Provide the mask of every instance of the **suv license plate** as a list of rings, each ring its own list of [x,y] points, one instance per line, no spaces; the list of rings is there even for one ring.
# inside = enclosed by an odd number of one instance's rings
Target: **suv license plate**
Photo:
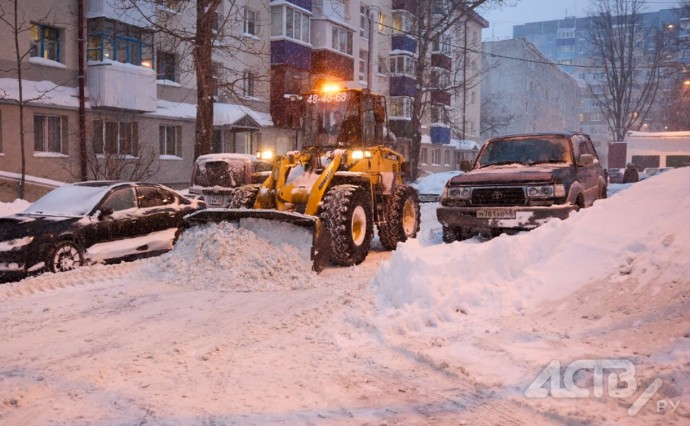
[[[211,195],[210,198],[210,204],[215,205],[219,205],[223,204],[223,195]]]
[[[476,217],[479,219],[516,219],[516,214],[514,210],[506,209],[481,209],[476,211]]]

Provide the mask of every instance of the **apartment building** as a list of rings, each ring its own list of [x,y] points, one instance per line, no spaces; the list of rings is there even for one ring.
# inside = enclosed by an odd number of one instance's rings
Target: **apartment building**
[[[593,56],[593,49],[590,39],[591,17],[568,17],[558,20],[534,22],[513,26],[513,37],[533,44],[546,56],[558,64],[571,75],[581,81],[580,130],[591,135],[596,144],[613,139],[606,119],[600,108],[599,102],[592,92],[603,93],[602,78],[602,69],[598,68]],[[641,130],[651,131],[677,130],[668,119],[663,108],[676,93],[683,90],[683,83],[690,79],[687,69],[690,64],[690,16],[686,16],[680,7],[641,14],[642,30],[634,45],[640,50],[635,54],[638,59],[652,52],[654,48],[654,31],[663,30],[676,40],[679,49],[672,60],[687,71],[683,74],[670,74],[662,81],[655,105],[645,122],[640,124]]]
[[[0,33],[6,40],[17,38],[21,62],[12,42],[0,45],[0,171],[20,174],[23,157],[27,175],[67,182],[111,176],[123,179],[138,176],[178,188],[187,187],[193,166],[196,125],[197,88],[193,49],[160,27],[191,35],[196,24],[195,8],[175,0],[139,1],[136,8],[123,8],[123,0],[39,0],[19,3],[19,29],[0,23]],[[255,153],[260,149],[272,149],[280,154],[300,147],[299,112],[289,96],[319,87],[324,81],[337,81],[350,88],[366,88],[389,97],[390,127],[404,150],[409,139],[409,97],[414,96],[408,67],[416,58],[415,43],[404,30],[417,2],[401,0],[239,0],[222,2],[214,22],[213,79],[214,113],[213,152]],[[423,130],[425,145],[444,154],[427,154],[447,161],[421,162],[430,169],[457,169],[461,159],[477,151],[455,140],[470,138],[479,123],[479,108],[463,97],[449,96],[439,91],[431,96],[439,108],[429,110]],[[431,56],[436,68],[445,72],[453,71],[466,51],[441,43]],[[477,16],[464,29],[474,35],[486,22]],[[457,126],[468,132],[452,135],[450,120],[464,120]],[[12,1],[1,0],[7,14]],[[80,22],[85,33],[80,51]],[[15,184],[0,180],[5,188]],[[23,154],[20,137],[23,127]]]
[[[503,134],[561,131],[579,131],[580,87],[579,82],[567,73],[532,44],[520,39],[483,42],[484,60],[488,69],[483,77],[481,94],[486,99],[495,99],[513,118],[509,125],[499,131]],[[488,138],[497,134],[487,133],[482,136]]]

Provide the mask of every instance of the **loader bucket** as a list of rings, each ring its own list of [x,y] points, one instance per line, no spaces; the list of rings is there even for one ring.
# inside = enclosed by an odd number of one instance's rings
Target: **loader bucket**
[[[192,213],[184,218],[187,225],[192,226],[208,223],[223,222],[229,222],[236,223],[238,227],[252,231],[260,238],[267,240],[276,245],[289,244],[297,249],[304,259],[312,262],[312,270],[318,273],[326,266],[330,258],[330,242],[329,233],[323,227],[320,218],[314,216],[268,209],[219,209],[209,208]]]

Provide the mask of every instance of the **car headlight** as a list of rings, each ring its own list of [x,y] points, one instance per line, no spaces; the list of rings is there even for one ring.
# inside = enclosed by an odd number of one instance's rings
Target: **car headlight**
[[[19,248],[25,246],[29,244],[33,241],[34,237],[32,235],[27,237],[19,238],[6,241],[0,243],[0,251],[8,251]]]
[[[530,198],[548,198],[561,197],[565,195],[565,187],[561,184],[556,185],[550,185],[528,186],[526,189],[527,196]]]
[[[447,190],[448,198],[455,199],[465,200],[471,198],[471,189],[467,187],[452,187]]]

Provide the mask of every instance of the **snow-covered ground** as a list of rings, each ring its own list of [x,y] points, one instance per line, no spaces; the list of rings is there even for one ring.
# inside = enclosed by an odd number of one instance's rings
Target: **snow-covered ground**
[[[0,424],[180,424],[668,424],[689,424],[690,414],[690,167],[669,172],[632,185],[612,185],[609,197],[563,221],[553,221],[533,231],[486,241],[475,239],[443,245],[433,203],[423,205],[420,237],[385,253],[374,240],[374,250],[363,264],[353,268],[328,268],[316,276],[297,254],[220,224],[185,232],[173,251],[160,257],[109,266],[99,265],[56,275],[47,274],[0,287]],[[0,216],[22,209],[27,203],[0,204]]]

